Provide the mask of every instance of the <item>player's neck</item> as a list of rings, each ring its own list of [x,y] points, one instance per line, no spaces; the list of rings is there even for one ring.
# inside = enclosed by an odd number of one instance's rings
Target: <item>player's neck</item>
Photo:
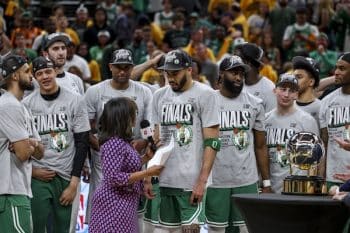
[[[113,88],[117,90],[126,90],[129,86],[129,81],[124,83],[121,83],[117,82],[112,78],[110,82],[110,83],[112,87]]]
[[[249,73],[245,79],[245,84],[251,86],[249,85],[253,85],[257,83],[261,80],[262,76],[261,77],[258,73],[250,71],[253,73]]]
[[[350,95],[350,84],[349,84],[342,86],[342,92],[343,94]]]
[[[277,110],[278,114],[283,116],[284,115],[289,115],[293,113],[294,113],[294,112],[296,109],[294,102],[293,105],[289,106],[282,106],[278,105],[277,108]]]
[[[194,83],[192,79],[193,78],[188,78],[185,84],[182,88],[181,91],[183,92],[188,90],[192,87]]]
[[[16,97],[17,100],[21,101],[24,95],[24,90],[22,90],[18,85],[14,85],[8,88],[8,92],[9,92]]]
[[[313,102],[316,98],[314,94],[314,93],[313,89],[309,89],[303,93],[299,94],[297,101],[301,103],[308,103]]]

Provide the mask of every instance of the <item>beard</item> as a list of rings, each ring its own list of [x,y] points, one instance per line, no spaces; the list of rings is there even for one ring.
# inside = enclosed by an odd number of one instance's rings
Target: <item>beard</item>
[[[26,91],[26,90],[29,91],[34,90],[34,86],[32,82],[27,82],[24,80],[20,78],[19,81],[19,86],[21,90]]]
[[[185,85],[187,81],[187,79],[186,74],[184,74],[178,84],[177,87],[172,87],[171,85],[172,90],[175,92],[180,92],[181,90]]]
[[[228,80],[224,75],[223,81],[223,85],[225,89],[233,94],[235,94],[237,96],[240,94],[243,88],[243,81],[239,86],[235,85],[235,82]]]

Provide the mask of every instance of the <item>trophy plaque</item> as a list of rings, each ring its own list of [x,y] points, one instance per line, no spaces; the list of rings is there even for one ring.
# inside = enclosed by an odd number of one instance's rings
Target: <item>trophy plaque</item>
[[[293,135],[289,140],[286,146],[287,155],[290,163],[290,175],[285,178],[283,182],[283,189],[282,194],[295,195],[327,195],[327,186],[324,178],[318,176],[319,166],[321,161],[324,157],[325,152],[323,142],[316,134],[308,132],[300,132]]]

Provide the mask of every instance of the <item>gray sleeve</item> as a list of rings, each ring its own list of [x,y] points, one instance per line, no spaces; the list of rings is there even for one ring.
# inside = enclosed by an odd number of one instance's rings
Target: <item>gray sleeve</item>
[[[86,92],[84,97],[87,109],[88,114],[88,118],[91,120],[92,119],[96,119],[97,109],[96,102],[97,98],[96,94],[97,92],[95,91],[96,89],[92,87],[90,87]]]
[[[158,93],[160,92],[156,92],[153,96],[151,106],[151,112],[152,116],[151,117],[151,121],[153,125],[158,124],[161,122],[160,115],[159,116],[160,110],[158,108],[158,104],[159,102],[154,100],[159,100],[159,95]]]
[[[201,121],[202,121],[202,127],[204,128],[211,127],[217,125],[219,125],[220,121],[219,120],[219,112],[218,95],[214,92],[216,91],[212,90],[208,89],[208,91],[205,91],[204,94],[199,97]]]
[[[253,128],[254,129],[260,131],[265,131],[265,111],[262,101],[258,103],[257,108],[257,114]]]
[[[328,123],[327,125],[326,113],[327,111],[326,106],[328,106],[328,104],[326,104],[324,100],[327,100],[325,99],[321,101],[321,104],[319,112],[319,124],[321,129],[323,128],[327,128]]]
[[[145,110],[144,115],[145,119],[149,120],[150,122],[152,119],[151,120],[152,116],[152,93],[148,88],[144,88],[145,95],[144,104],[144,112]]]
[[[72,128],[74,133],[79,133],[87,131],[91,130],[90,129],[90,125],[87,110],[86,104],[83,98],[79,96],[78,100],[77,100],[73,110],[72,124]]]
[[[26,125],[26,118],[25,120],[23,109],[19,106],[7,105],[9,106],[6,106],[1,109],[0,120],[0,129],[9,140],[11,142],[15,142],[30,138],[29,137],[29,134]]]

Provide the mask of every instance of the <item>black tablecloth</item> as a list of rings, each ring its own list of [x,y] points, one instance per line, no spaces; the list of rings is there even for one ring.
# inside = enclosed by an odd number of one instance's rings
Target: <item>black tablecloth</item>
[[[337,233],[341,233],[344,226],[349,216],[349,209],[340,201],[332,200],[331,196],[307,196],[291,195],[269,194],[237,194],[232,197],[235,203],[238,205],[245,220],[250,233]]]

